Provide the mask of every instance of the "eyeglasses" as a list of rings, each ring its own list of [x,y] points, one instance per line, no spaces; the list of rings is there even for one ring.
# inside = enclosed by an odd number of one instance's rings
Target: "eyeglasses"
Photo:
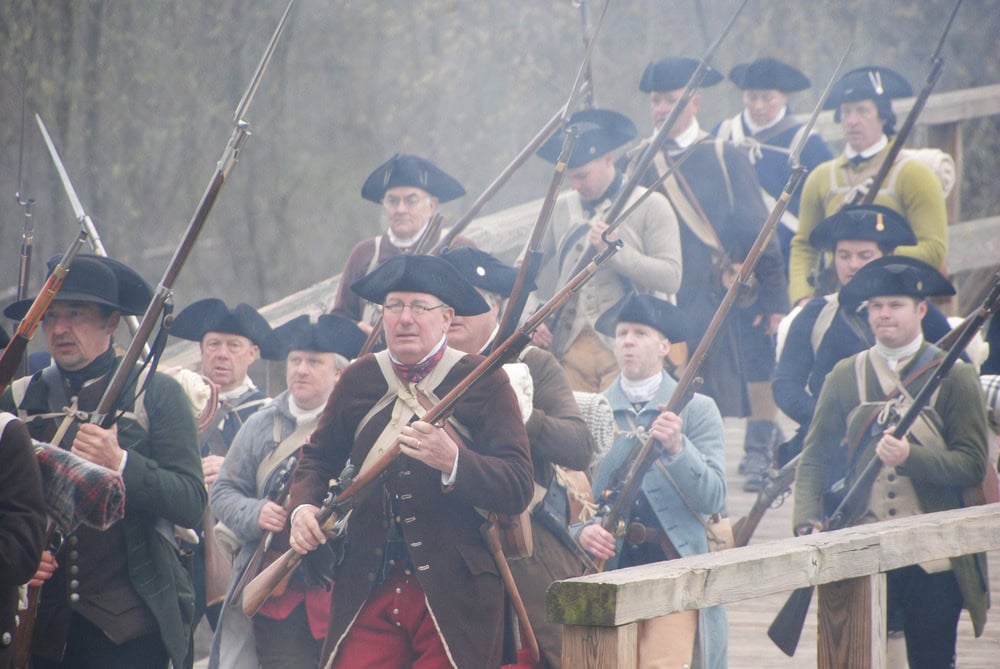
[[[395,315],[402,314],[405,308],[409,307],[412,314],[417,317],[422,316],[433,310],[448,307],[443,303],[433,306],[429,306],[419,302],[408,304],[401,301],[393,301],[383,305],[383,309]]]
[[[396,210],[401,204],[408,210],[415,208],[426,196],[415,193],[412,193],[404,198],[394,195],[385,195],[382,201],[383,206],[388,210]]]

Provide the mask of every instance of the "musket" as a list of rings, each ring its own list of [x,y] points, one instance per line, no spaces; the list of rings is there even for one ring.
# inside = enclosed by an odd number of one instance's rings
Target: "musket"
[[[261,80],[273,54],[295,0],[290,0],[271,38],[246,91],[236,108],[233,121],[234,129],[207,187],[172,258],[169,263],[139,324],[138,328],[111,379],[95,411],[91,416],[91,422],[107,427],[113,422],[113,413],[146,343],[157,326],[172,294],[172,288],[204,225],[220,191],[239,157],[240,152],[250,134],[249,125],[243,118],[259,87]]]
[[[944,44],[962,0],[957,0],[946,24],[931,58],[931,68],[924,86],[916,98],[903,124],[900,128],[870,186],[863,196],[857,194],[851,204],[859,204],[869,205],[873,203],[877,196],[881,187],[895,163],[897,158],[914,126],[941,74],[944,61],[941,54]]]
[[[603,264],[615,254],[623,243],[606,238],[606,247],[582,270],[573,277],[499,346],[486,357],[437,404],[428,411],[421,420],[434,424],[441,423],[451,412],[460,398],[472,385],[489,372],[498,368],[518,354],[530,342],[532,333],[590,280]],[[356,476],[348,469],[331,488],[315,518],[321,526],[331,528],[332,534],[343,531],[355,500],[401,453],[398,441],[367,469]],[[253,615],[281,582],[299,566],[302,556],[290,550],[266,568],[245,587],[243,601],[244,612],[249,616]],[[622,221],[617,221],[608,226],[606,233],[613,233]]]
[[[579,68],[568,100],[501,172],[469,208],[448,231],[429,253],[436,256],[447,247],[464,231],[485,205],[510,178],[514,172],[563,126],[574,110],[578,97],[585,94],[590,86],[585,76],[585,69],[589,62],[594,40],[592,39]],[[595,29],[595,36],[600,29],[609,3],[606,3]]]
[[[588,55],[585,62],[585,79],[587,87],[583,97],[583,103],[586,109],[595,106],[592,66],[590,55],[593,38],[593,34],[589,0],[573,0],[574,4],[579,6],[581,19],[582,35],[585,51]],[[606,0],[605,5],[605,10],[610,2],[610,0]]]
[[[593,34],[589,30],[589,10],[586,19],[588,23],[586,50],[573,83],[569,97],[562,111],[562,123],[565,135],[551,181],[535,224],[505,309],[500,321],[496,342],[504,341],[513,331],[523,311],[529,292],[527,286],[532,285],[542,263],[543,254],[538,250],[549,224],[563,180],[568,163],[579,134],[569,123],[578,99],[589,89],[590,61],[596,40],[604,21],[610,3],[606,1]]]
[[[553,212],[562,183],[569,158],[575,146],[579,131],[571,125],[566,131],[562,147],[556,163],[552,178],[530,238],[508,299],[498,326],[496,342],[504,341],[513,331],[523,311],[529,292],[528,286],[532,285],[541,265],[543,254],[539,249]]]
[[[264,559],[273,538],[274,532],[269,531],[264,533],[256,548],[254,553],[234,588],[230,598],[230,603],[235,606],[240,600],[243,590],[249,581],[259,573]],[[291,455],[284,461],[275,478],[275,484],[267,496],[269,500],[284,507],[290,489],[291,479],[297,460],[296,455]]]
[[[995,277],[991,291],[972,318],[966,322],[946,354],[913,400],[912,404],[892,430],[892,436],[898,439],[904,439],[921,412],[985,321],[1000,308],[1000,272]],[[868,462],[847,491],[843,499],[824,524],[823,531],[832,531],[846,527],[856,522],[867,510],[872,487],[882,468],[882,460],[875,455]],[[777,615],[768,630],[768,636],[786,655],[793,656],[797,646],[815,587],[809,586],[794,591]],[[877,436],[871,443],[878,444]]]
[[[776,508],[781,505],[783,499],[790,490],[795,477],[796,467],[802,453],[799,453],[776,472],[772,472],[764,489],[760,491],[752,506],[751,510],[734,524],[734,538],[736,546],[747,545],[766,511],[770,508]],[[950,349],[961,335],[971,320],[977,317],[978,311],[972,314],[934,343],[939,347],[943,349]]]
[[[737,277],[729,287],[684,371],[664,410],[679,414],[690,400],[701,381],[698,374],[710,347],[744,287],[749,285],[753,272],[788,204],[808,170],[800,163],[800,156],[815,121],[849,52],[849,48],[845,52],[789,157],[792,170],[786,184],[737,273]],[[602,517],[601,524],[604,529],[616,536],[623,534],[626,517],[639,495],[643,477],[659,456],[656,440],[644,434],[623,463],[612,475],[608,489],[602,492],[598,515]]]
[[[81,230],[55,267],[36,297],[0,356],[0,393],[7,387],[16,375],[24,357],[27,346],[42,320],[48,308],[57,295],[70,269],[70,265],[87,238],[86,231]]]
[[[78,224],[87,232],[91,248],[98,255],[102,257],[108,257],[109,255],[102,241],[96,226],[90,216],[86,213],[69,177],[64,165],[44,122],[37,112],[35,118],[67,196],[69,200]],[[135,315],[124,316],[130,334],[134,336],[138,328],[139,322]],[[149,351],[147,346],[144,352],[147,356]]]
[[[26,102],[26,84],[27,72],[26,67],[23,73],[22,92],[21,127],[19,145],[19,156],[17,186],[15,196],[18,206],[24,209],[24,219],[20,250],[17,289],[17,300],[27,299],[29,294],[30,268],[33,251],[34,231],[33,211],[36,199],[29,197],[22,199],[23,187],[23,166]],[[22,361],[22,376],[28,373],[27,356]]]
[[[749,512],[738,520],[733,527],[734,543],[737,548],[747,545],[766,512],[773,507],[780,506],[789,493],[794,480],[800,454],[794,457],[769,478],[765,486],[758,494]]]
[[[670,132],[694,95],[708,71],[708,62],[731,29],[748,0],[742,0],[717,38],[708,48],[700,60],[677,101],[660,127],[642,152],[634,170],[626,179],[605,216],[606,221],[618,220],[633,192],[645,175],[656,154],[660,151],[667,139]],[[583,271],[588,262],[587,254],[583,254],[571,274],[576,275]],[[559,322],[562,315],[560,311],[554,315],[554,322]],[[604,236],[605,243],[609,242],[606,229]]]

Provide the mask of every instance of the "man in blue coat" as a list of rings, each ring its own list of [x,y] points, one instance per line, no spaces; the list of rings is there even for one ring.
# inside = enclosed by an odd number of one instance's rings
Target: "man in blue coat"
[[[761,57],[751,62],[738,64],[729,72],[729,79],[742,90],[743,110],[732,118],[723,120],[714,130],[714,134],[744,150],[755,170],[766,205],[771,209],[782,192],[791,174],[789,155],[805,130],[805,124],[794,119],[789,103],[789,95],[809,88],[812,82],[800,71],[791,65],[770,57]],[[777,229],[777,234],[786,266],[788,262],[791,239],[797,229],[799,204],[801,190],[797,190],[792,196]],[[833,155],[820,135],[812,132],[804,145],[800,158],[800,163],[810,170],[819,164],[832,159]]]
[[[719,410],[709,397],[696,393],[680,414],[661,410],[675,391],[678,383],[664,371],[664,359],[672,343],[685,340],[680,310],[668,302],[646,295],[629,295],[614,314],[597,325],[615,338],[615,355],[622,372],[605,394],[614,412],[619,435],[595,473],[593,491],[596,499],[607,486],[610,478],[645,435],[659,441],[660,456],[643,477],[640,497],[627,520],[626,536],[616,538],[594,520],[578,529],[579,545],[599,559],[608,561],[608,568],[627,567],[708,552],[706,517],[721,512],[725,506],[724,429]],[[727,637],[726,616],[722,606],[696,611],[686,611],[639,622],[638,642],[639,666],[656,666],[718,668],[726,667]]]

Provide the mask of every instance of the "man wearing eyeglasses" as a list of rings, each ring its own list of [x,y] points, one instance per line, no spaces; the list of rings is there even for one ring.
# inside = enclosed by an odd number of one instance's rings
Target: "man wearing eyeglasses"
[[[448,347],[446,337],[453,317],[484,314],[489,308],[477,291],[445,260],[427,255],[404,255],[392,258],[351,287],[361,297],[382,306],[387,351],[361,357],[345,369],[303,451],[289,497],[293,511],[289,544],[299,553],[306,554],[328,540],[315,517],[330,480],[338,476],[348,460],[362,473],[397,443],[401,454],[356,500],[345,535],[349,545],[337,570],[330,621],[321,663],[324,667],[414,666],[431,667],[500,667],[504,641],[505,596],[497,565],[479,532],[483,517],[477,509],[512,514],[524,509],[532,497],[533,475],[526,434],[517,401],[507,376],[500,370],[488,373],[459,398],[445,428],[415,418],[447,394],[482,360]]]
[[[428,160],[414,155],[397,153],[371,173],[363,184],[361,192],[363,198],[383,206],[387,222],[387,229],[383,234],[360,242],[353,248],[342,273],[338,291],[331,313],[356,321],[366,332],[370,332],[377,308],[350,290],[352,284],[371,272],[391,257],[413,252],[421,235],[440,204],[454,200],[464,195],[465,191],[459,182]],[[458,237],[452,247],[473,246],[470,240]],[[434,238],[435,243],[441,237],[439,232]]]

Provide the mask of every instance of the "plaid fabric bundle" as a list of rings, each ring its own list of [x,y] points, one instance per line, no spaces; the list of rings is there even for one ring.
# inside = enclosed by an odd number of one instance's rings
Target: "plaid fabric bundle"
[[[68,534],[81,525],[86,525],[103,531],[122,518],[125,511],[125,487],[121,475],[104,467],[92,463],[70,452],[43,442],[33,441],[41,472],[47,512],[58,529]]]

